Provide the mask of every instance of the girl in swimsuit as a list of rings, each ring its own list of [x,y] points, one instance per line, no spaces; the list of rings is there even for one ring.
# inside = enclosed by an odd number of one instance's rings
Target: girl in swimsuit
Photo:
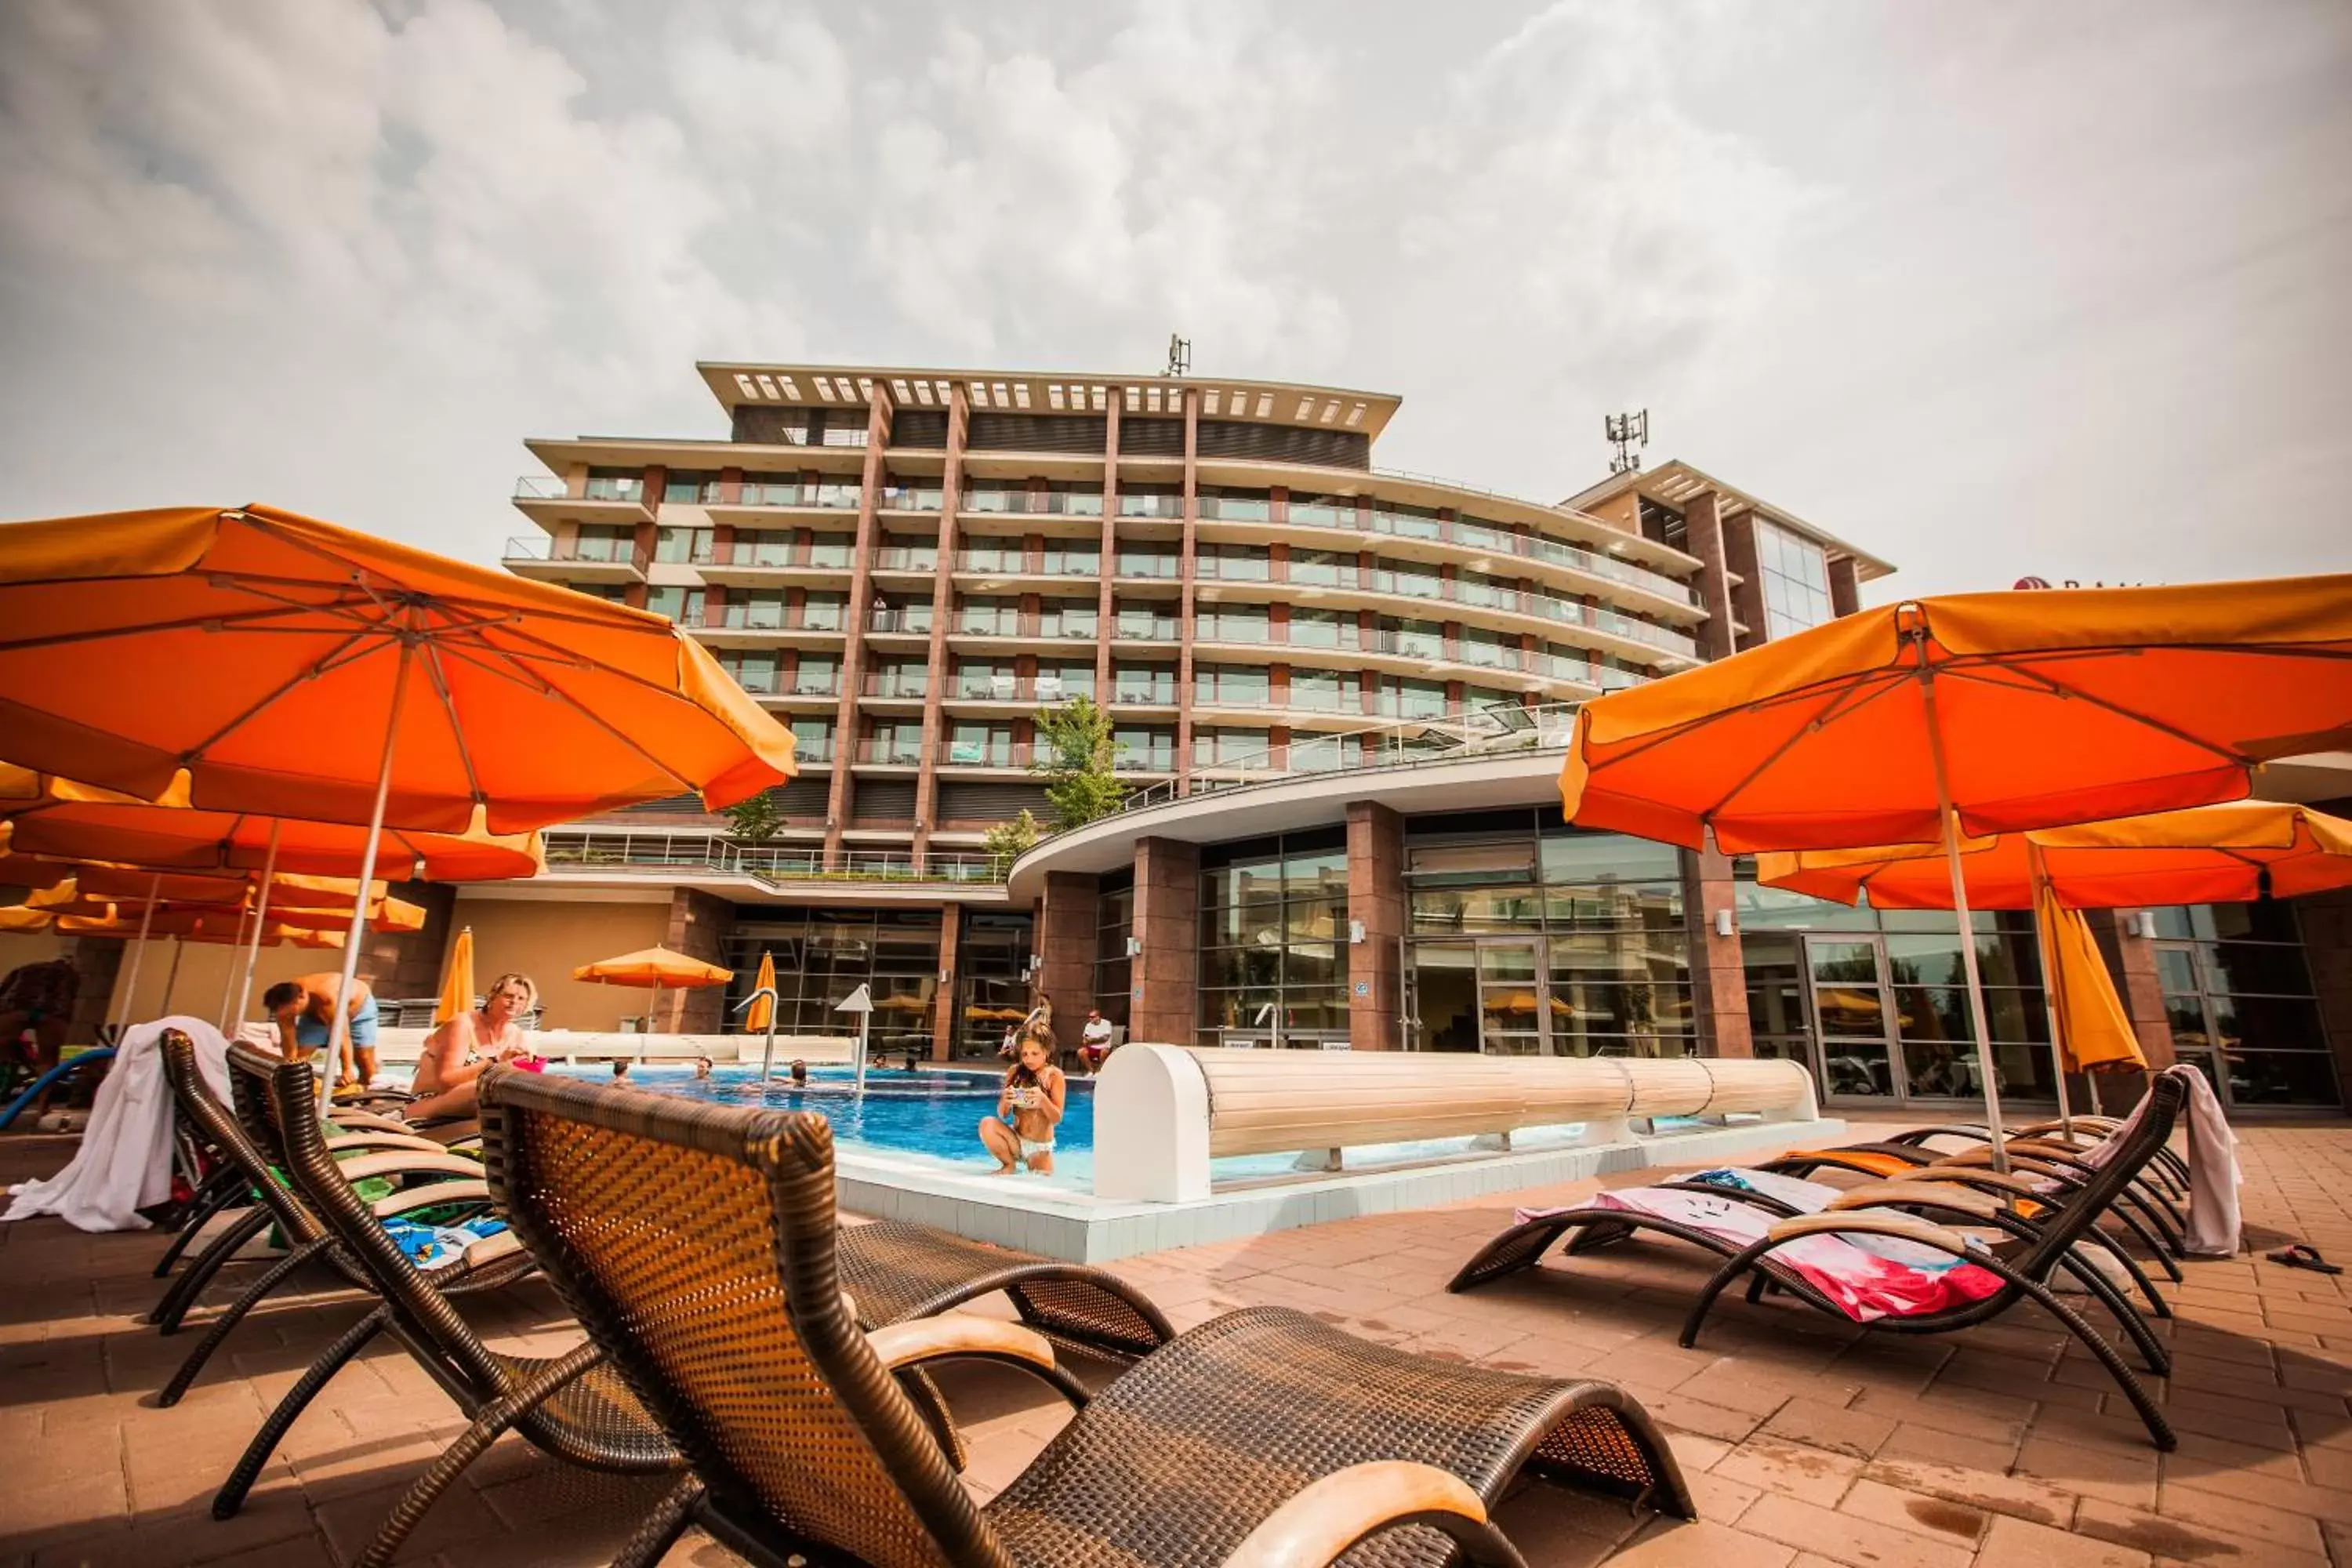
[[[404,1110],[409,1121],[473,1117],[477,1111],[478,1078],[490,1061],[507,1061],[528,1054],[527,1037],[515,1020],[535,1004],[536,985],[527,975],[508,973],[490,984],[481,1010],[460,1015],[437,1028],[425,1042],[414,1081],[415,1098]]]
[[[1007,1071],[996,1114],[981,1121],[979,1131],[983,1144],[1000,1163],[996,1173],[1013,1173],[1024,1163],[1034,1174],[1052,1173],[1055,1129],[1066,1110],[1067,1085],[1062,1070],[1052,1065],[1053,1043],[1049,1033],[1041,1030],[1025,1034],[1020,1042],[1018,1061]]]

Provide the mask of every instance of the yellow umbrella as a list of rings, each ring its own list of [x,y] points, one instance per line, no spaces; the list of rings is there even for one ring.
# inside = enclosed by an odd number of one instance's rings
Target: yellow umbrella
[[[474,960],[474,942],[469,925],[461,931],[453,944],[435,1014],[435,1025],[444,1024],[471,1010],[475,988]]]
[[[654,994],[649,1004],[649,1021],[657,1021],[659,994],[662,988],[698,988],[730,984],[733,971],[656,946],[577,967],[572,973],[575,980],[650,988]]]
[[[2045,994],[2053,1021],[2062,1086],[2065,1073],[2145,1069],[2147,1064],[2136,1032],[2114,986],[2083,913],[2063,906],[2053,885],[2044,880],[2033,911],[2043,957]]]
[[[754,998],[746,1015],[745,1026],[748,1030],[760,1033],[770,1029],[774,1020],[775,1009],[773,995],[775,980],[772,954],[763,952],[756,975]]]

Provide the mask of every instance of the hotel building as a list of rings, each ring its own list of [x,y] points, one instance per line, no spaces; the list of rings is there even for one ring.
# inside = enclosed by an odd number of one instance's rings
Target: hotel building
[[[513,504],[533,526],[503,552],[511,571],[673,616],[798,736],[802,776],[773,794],[782,828],[749,845],[687,798],[552,831],[549,878],[455,894],[486,964],[563,973],[584,958],[657,941],[749,973],[767,951],[785,981],[787,1030],[835,1032],[831,1004],[861,981],[874,986],[877,1041],[936,1059],[984,1058],[1041,984],[1069,1035],[1092,1004],[1137,1038],[1353,1048],[1790,1055],[1810,1062],[1831,1099],[1896,1103],[1969,1092],[1953,920],[1837,910],[1774,893],[1724,859],[1564,825],[1553,786],[1570,705],[1846,614],[1888,563],[1683,462],[1618,474],[1553,504],[1376,466],[1374,447],[1401,405],[1393,395],[1241,380],[707,363],[723,437],[537,438]],[[2153,1055],[2244,1037],[2248,975],[2273,988],[2222,1075],[2248,1103],[2336,1101],[2323,1010],[2352,1006],[2315,982],[2292,909],[2173,910],[2102,923]],[[1024,808],[1047,815],[1032,763],[1036,710],[1082,694],[1108,710],[1129,807],[1002,867],[981,851],[983,833]],[[2051,1069],[2029,917],[1983,914],[1977,922],[2008,1093],[2048,1094]],[[642,999],[551,983],[550,1024],[609,1028]],[[733,996],[707,992],[665,998],[657,1028],[719,1029]]]

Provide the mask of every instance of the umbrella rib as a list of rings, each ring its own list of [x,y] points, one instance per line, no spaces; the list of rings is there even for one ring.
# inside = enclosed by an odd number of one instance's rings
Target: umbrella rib
[[[536,689],[541,695],[562,702],[605,731],[652,766],[655,770],[689,790],[698,787],[619,729],[604,719],[592,706],[542,678]],[[530,683],[522,679],[520,675],[534,673],[506,651],[491,646],[484,650],[515,666],[516,674],[498,670],[473,656],[470,650],[453,650],[494,675],[500,675],[530,689]],[[610,670],[614,674],[628,679],[658,692],[664,689],[654,684],[628,675],[626,671]],[[574,662],[572,668],[585,668]]]
[[[1832,689],[1829,702],[1801,727],[1780,741],[1771,751],[1718,797],[1714,804],[1698,814],[1702,821],[1710,823],[1734,798],[1807,736],[1858,710],[1889,692],[1899,689],[1908,682],[1897,671],[1897,678],[1877,687],[1839,712],[1839,705],[1861,688],[1853,682],[1839,686]]]
[[[2044,687],[2049,693],[2068,700],[2083,701],[2210,752],[2241,767],[2252,767],[2254,760],[2174,726],[2041,673],[2004,665]],[[1997,687],[2005,683],[1987,680],[1979,673],[1969,670],[1956,670],[1948,665],[1937,671],[1940,676]]]
[[[250,626],[249,622],[317,611],[321,606],[273,603],[272,606],[219,615],[181,617],[177,619],[16,638],[0,638],[0,653],[71,645],[128,636],[232,626],[242,631],[322,632],[327,628],[272,627]]]
[[[441,702],[471,794],[478,805],[485,800],[482,785],[463,727],[456,711],[454,697],[441,665],[439,647],[429,640],[423,647],[423,663]]]
[[[352,664],[387,646],[382,643],[362,646],[364,639],[355,633],[312,667],[278,684],[199,742],[180,753],[183,766],[199,761],[206,752],[296,687],[330,668],[340,656],[359,648],[343,665]]]

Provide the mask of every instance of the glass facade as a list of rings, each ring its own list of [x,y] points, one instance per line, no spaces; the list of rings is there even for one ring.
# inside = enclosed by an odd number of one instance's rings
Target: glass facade
[[[1570,828],[1554,810],[1419,820],[1409,825],[1405,879],[1412,931],[1406,962],[1409,1041],[1414,1048],[1522,1055],[1673,1057],[1696,1053],[1698,1020],[1690,976],[1680,851],[1668,845]]]
[[[1026,973],[1032,951],[1033,927],[1028,915],[989,911],[967,912],[958,941],[955,984],[958,988],[956,1020],[950,1047],[953,1059],[994,1061],[1006,1027],[1025,1018],[1030,1004]]]
[[[1318,1046],[1349,1039],[1347,982],[1348,879],[1343,827],[1204,847],[1202,854],[1198,1037],[1202,1045]]]
[[[2342,1097],[2293,904],[2271,901],[2248,904],[2186,906],[2156,910],[2158,974],[2176,1054],[2208,1075],[2230,1107],[2338,1105]]]
[[[1759,517],[1755,531],[1769,637],[1776,638],[1822,624],[1833,618],[1826,557],[1821,545]]]
[[[855,1018],[833,1009],[859,984],[870,985],[874,1006],[869,1033],[875,1049],[929,1055],[941,934],[939,910],[845,909],[778,911],[742,907],[722,960],[736,971],[727,996],[729,1027],[739,1027],[735,1009],[750,993],[762,953],[773,957],[779,998],[776,1032],[782,1035],[856,1035]]]
[[[1126,946],[1133,931],[1134,900],[1132,872],[1107,874],[1098,883],[1093,1003],[1111,1023],[1123,1026],[1129,1023],[1133,965]]]

